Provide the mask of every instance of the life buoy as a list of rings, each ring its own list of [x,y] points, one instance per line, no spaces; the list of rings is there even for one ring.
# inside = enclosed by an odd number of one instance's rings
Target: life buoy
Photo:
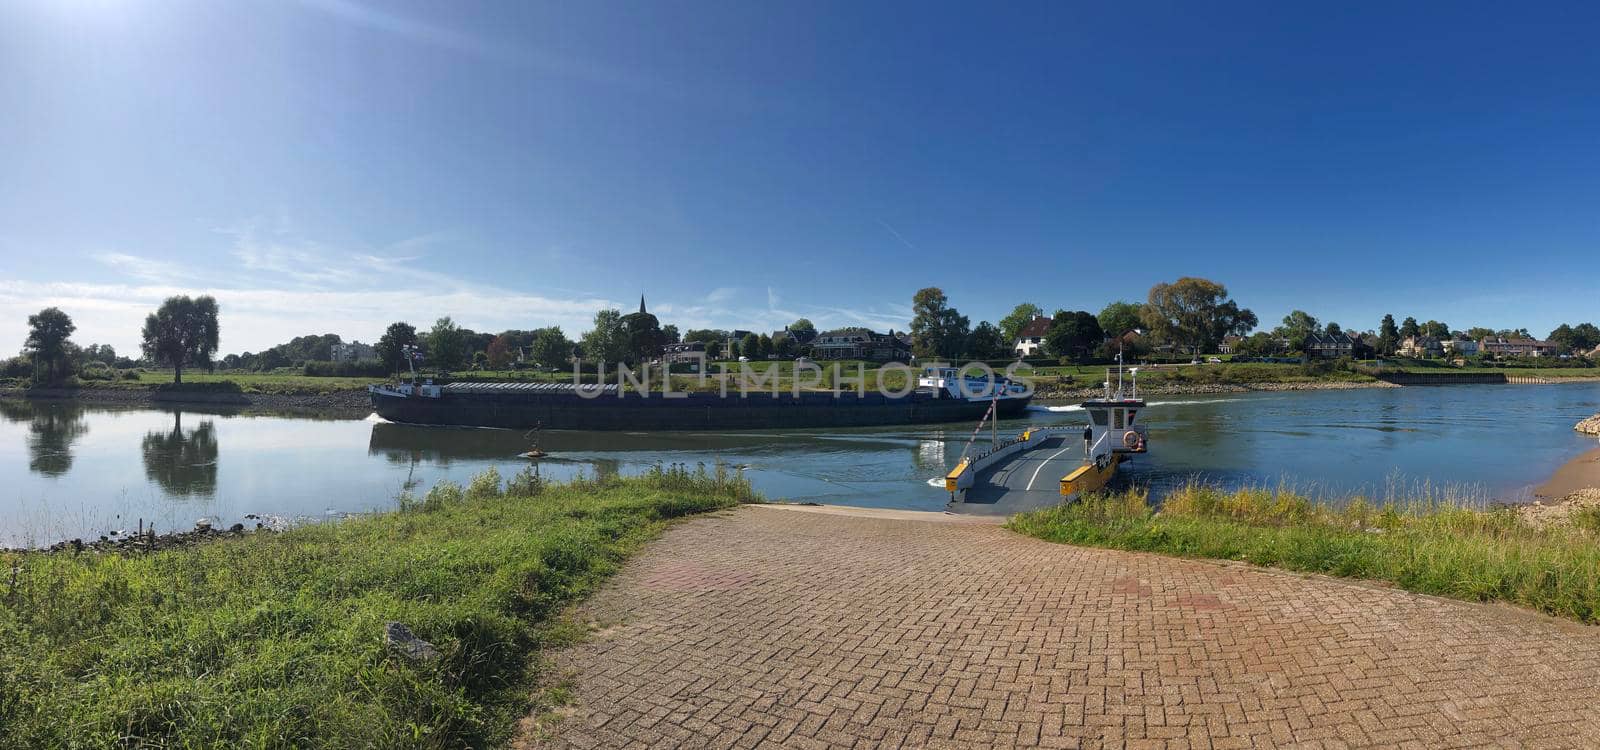
[[[1124,433],[1122,441],[1125,447],[1131,450],[1136,450],[1142,442],[1141,436],[1135,430],[1129,430]]]

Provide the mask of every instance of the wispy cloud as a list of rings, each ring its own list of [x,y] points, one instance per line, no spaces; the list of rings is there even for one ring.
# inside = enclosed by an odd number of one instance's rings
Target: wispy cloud
[[[876,222],[885,229],[895,239],[906,247],[913,250],[919,249],[910,242],[893,227],[881,219]]]
[[[620,88],[633,92],[681,99],[684,89],[640,72],[602,65],[568,56],[557,56],[529,46],[509,44],[437,23],[429,22],[370,4],[348,0],[299,0],[301,5],[349,24],[383,33],[417,43],[483,60],[536,71],[560,77]],[[447,3],[432,7],[448,8]]]
[[[94,260],[111,268],[119,273],[141,281],[168,283],[192,276],[192,272],[187,271],[171,263],[118,252],[104,252],[91,255]]]

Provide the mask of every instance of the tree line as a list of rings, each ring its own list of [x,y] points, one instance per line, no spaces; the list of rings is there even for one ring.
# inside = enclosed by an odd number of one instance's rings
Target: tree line
[[[93,344],[81,348],[69,339],[77,329],[69,315],[57,307],[50,307],[30,316],[22,355],[6,362],[5,374],[10,377],[31,377],[34,385],[59,383],[71,375],[88,375],[91,371],[133,367],[134,360],[118,356],[110,345]],[[218,343],[218,307],[213,297],[173,296],[146,317],[141,333],[141,350],[144,361],[174,368],[174,382],[180,383],[184,367],[210,366]]]

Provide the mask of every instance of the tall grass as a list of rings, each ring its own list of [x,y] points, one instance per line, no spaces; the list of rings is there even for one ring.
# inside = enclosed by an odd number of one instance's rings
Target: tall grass
[[[1090,496],[1079,502],[1015,517],[1008,524],[1014,530],[1054,542],[1163,553],[1186,557],[1236,560],[1299,571],[1391,582],[1407,590],[1475,601],[1503,601],[1590,623],[1600,622],[1600,509],[1576,513],[1568,522],[1537,528],[1525,522],[1513,508],[1487,508],[1473,498],[1446,493],[1378,502],[1358,497],[1333,505],[1287,489],[1248,488],[1230,491],[1193,482],[1165,498],[1158,513],[1142,489]]]
[[[673,466],[629,478],[603,477],[550,486],[526,471],[503,482],[497,472],[478,476],[465,488],[445,483],[393,513],[143,555],[0,553],[0,747],[474,747],[500,743],[529,705],[539,649],[563,631],[552,622],[560,608],[591,590],[633,550],[675,517],[722,508],[755,498],[748,483],[737,473]],[[387,621],[399,621],[439,648],[441,659],[416,664],[384,648],[383,633]]]

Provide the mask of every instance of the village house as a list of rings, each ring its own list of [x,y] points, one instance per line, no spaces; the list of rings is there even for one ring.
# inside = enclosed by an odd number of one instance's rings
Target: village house
[[[1442,356],[1444,351],[1442,343],[1436,337],[1420,335],[1404,338],[1398,351],[1401,356],[1422,358]]]
[[[864,328],[845,328],[820,333],[811,343],[814,359],[857,359],[877,361],[904,361],[910,358],[910,350],[905,340],[891,331],[887,334],[880,334]]]
[[[667,344],[663,349],[663,362],[668,365],[684,363],[697,363],[703,360],[706,350],[705,342],[700,341]]]
[[[1224,337],[1218,347],[1219,354],[1232,354],[1236,344],[1241,341],[1243,337],[1231,334]]]
[[[1014,341],[1013,348],[1015,354],[1019,357],[1027,357],[1043,355],[1044,339],[1052,322],[1052,318],[1041,316],[1036,316],[1022,327]]]
[[[1453,339],[1442,342],[1442,348],[1447,352],[1456,356],[1471,356],[1476,355],[1479,351],[1479,346],[1478,342],[1467,339]]]
[[[1559,353],[1559,347],[1553,342],[1522,338],[1510,339],[1501,337],[1483,338],[1479,343],[1479,348],[1483,353],[1498,356],[1521,356],[1530,357],[1553,356]]]
[[[1331,359],[1346,357],[1360,359],[1367,353],[1367,346],[1357,333],[1341,333],[1336,335],[1323,333],[1312,333],[1304,340],[1304,351],[1309,357]]]
[[[357,342],[335,344],[331,346],[331,359],[335,362],[352,362],[378,359],[375,348],[369,345]]]

